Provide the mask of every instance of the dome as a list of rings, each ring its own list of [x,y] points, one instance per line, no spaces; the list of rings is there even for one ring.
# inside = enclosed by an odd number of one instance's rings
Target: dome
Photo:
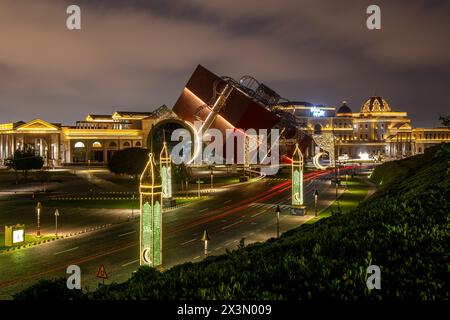
[[[369,98],[364,104],[361,109],[362,114],[363,113],[378,112],[388,112],[392,110],[387,102],[387,101],[378,96],[374,96],[374,97]]]
[[[352,114],[352,110],[348,107],[346,101],[343,101],[342,106],[338,109],[337,114],[340,115]]]

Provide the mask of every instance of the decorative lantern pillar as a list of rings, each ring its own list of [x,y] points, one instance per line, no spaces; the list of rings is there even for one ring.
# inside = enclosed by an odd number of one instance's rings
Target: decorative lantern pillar
[[[153,267],[158,267],[162,266],[162,187],[161,180],[158,173],[156,172],[153,154],[149,153],[149,160],[140,178],[140,261],[140,265],[145,265]]]
[[[292,179],[291,177],[292,185],[292,214],[303,215],[306,213],[306,208],[304,205],[303,180],[303,170],[304,162],[303,155],[297,143],[292,157]]]
[[[176,202],[172,195],[172,183],[171,160],[171,156],[169,156],[168,150],[166,142],[164,142],[163,147],[160,154],[160,172],[162,184],[162,193],[163,203],[164,207],[170,207],[175,206]]]

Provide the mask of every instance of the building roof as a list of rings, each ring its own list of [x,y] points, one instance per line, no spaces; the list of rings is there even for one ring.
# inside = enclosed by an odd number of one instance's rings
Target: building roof
[[[113,120],[111,115],[104,115],[92,114],[88,114],[86,117],[85,121],[111,121]]]
[[[338,109],[337,114],[338,115],[348,115],[346,114],[351,115],[352,113],[352,111],[348,106],[346,102],[347,101],[343,101],[343,102],[342,106]]]
[[[392,111],[389,105],[386,100],[385,100],[379,96],[373,96],[368,99],[363,105],[361,109],[361,113],[382,112],[388,112]]]

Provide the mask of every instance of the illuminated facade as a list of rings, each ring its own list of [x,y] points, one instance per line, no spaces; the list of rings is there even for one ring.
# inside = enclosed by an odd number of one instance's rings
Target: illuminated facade
[[[392,159],[405,157],[421,153],[427,148],[445,141],[450,141],[450,128],[435,128],[431,129],[413,128],[406,112],[393,111],[385,99],[377,96],[369,98],[362,106],[359,112],[353,112],[344,101],[339,109],[332,107],[318,106],[305,102],[291,102],[279,104],[276,108],[293,114],[300,129],[309,135],[316,137],[331,135],[334,139],[334,148],[336,155],[336,159],[344,160],[349,159]],[[313,158],[323,151],[327,151],[314,140],[305,150],[307,157]]]
[[[84,121],[78,121],[75,126],[64,126],[38,119],[28,122],[21,122],[0,124],[0,164],[13,155],[15,150],[22,149],[29,149],[34,150],[36,154],[43,157],[45,166],[51,167],[70,164],[105,163],[119,150],[132,147],[148,147],[148,138],[152,127],[162,119],[169,119],[175,117],[169,108],[163,106],[152,112],[116,112],[112,115],[88,115]]]
[[[302,102],[293,102],[279,103],[270,111],[242,94],[238,89],[230,93],[230,102],[211,123],[213,128],[219,128],[222,132],[229,128],[273,128],[278,120],[275,112],[279,110],[293,114],[295,129],[312,138],[301,142],[296,135],[280,140],[281,147],[300,143],[305,158],[318,163],[320,158],[328,156],[342,161],[348,159],[394,159],[422,153],[427,148],[445,141],[450,141],[450,130],[446,128],[413,128],[406,112],[394,111],[385,99],[378,97],[372,97],[363,104],[359,112],[354,112],[344,103],[339,109]],[[51,123],[38,119],[32,121],[0,124],[0,165],[18,149],[30,149],[44,158],[44,166],[51,167],[72,164],[107,163],[118,150],[133,147],[143,147],[152,148],[150,138],[158,127],[169,124],[193,130],[192,121],[208,119],[207,106],[186,87],[172,110],[164,105],[152,112],[132,112],[118,111],[111,115],[100,115],[90,114],[82,121],[78,121],[75,126],[64,126],[58,123]],[[210,92],[209,90],[201,90],[201,79],[205,78],[212,83],[215,78],[200,67],[194,75],[200,72],[197,89],[195,80],[188,83],[192,90]],[[153,151],[158,154],[162,147],[162,137],[160,143]],[[200,139],[195,139],[195,151],[200,149],[198,145]],[[239,109],[247,110],[242,114],[235,114]],[[275,125],[283,130],[283,125]],[[211,98],[203,97],[205,101]],[[247,107],[241,109],[241,104]]]

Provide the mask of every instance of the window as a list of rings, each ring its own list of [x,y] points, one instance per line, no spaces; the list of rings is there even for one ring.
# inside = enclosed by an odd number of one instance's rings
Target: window
[[[111,142],[109,145],[109,147],[117,147],[117,143],[115,142]]]
[[[101,148],[102,146],[103,145],[99,142],[97,141],[93,143],[92,146],[92,147],[97,148]]]
[[[365,124],[365,129],[368,129],[368,124]]]
[[[135,145],[137,147],[141,147],[141,142],[136,142]]]
[[[82,142],[76,142],[74,146],[76,148],[84,148],[85,146],[86,145]]]
[[[316,124],[314,127],[314,133],[317,134],[321,134],[322,130],[322,126],[320,124]]]
[[[130,143],[128,142],[124,142],[123,145],[123,147],[130,147]]]

